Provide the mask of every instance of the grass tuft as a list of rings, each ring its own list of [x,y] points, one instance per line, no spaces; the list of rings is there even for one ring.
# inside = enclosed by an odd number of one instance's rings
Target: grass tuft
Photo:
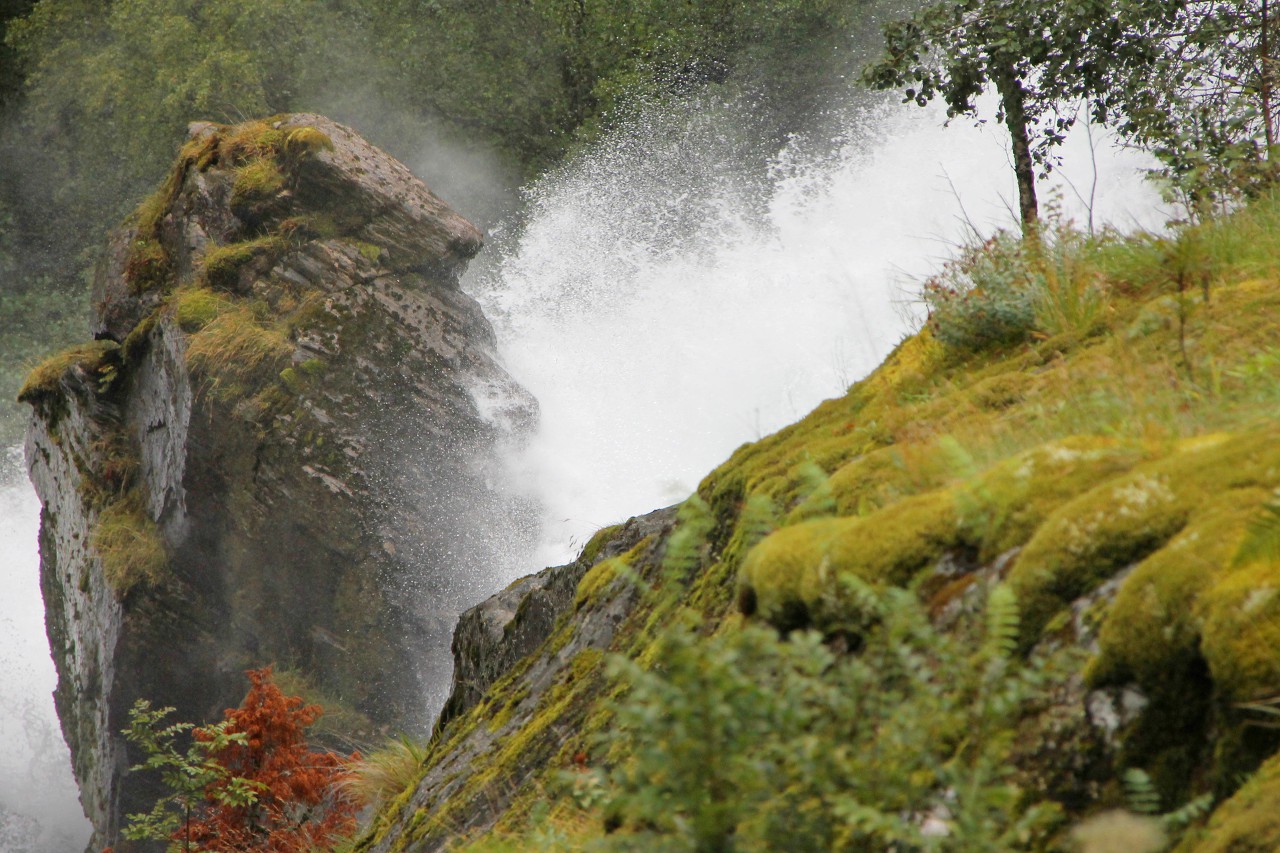
[[[101,372],[111,366],[110,356],[118,349],[118,345],[111,341],[102,340],[76,345],[46,358],[31,370],[18,393],[17,401],[29,403],[59,393],[61,380],[69,369],[78,368],[92,374],[98,374],[102,380]]]
[[[140,495],[135,490],[106,507],[99,516],[92,533],[93,546],[101,560],[105,579],[117,598],[122,599],[141,582],[155,587],[164,579],[167,562],[166,550],[158,529],[147,513]]]

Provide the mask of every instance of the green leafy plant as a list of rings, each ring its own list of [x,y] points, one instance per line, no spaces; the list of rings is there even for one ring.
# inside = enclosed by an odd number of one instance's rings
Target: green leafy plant
[[[1047,336],[1067,335],[1086,337],[1100,329],[1105,323],[1108,305],[1105,281],[1096,262],[1096,246],[1086,237],[1068,226],[1056,227],[1048,234],[1037,264],[1038,275],[1033,279],[1035,327]]]
[[[1010,760],[1015,726],[1039,690],[1043,676],[1019,665],[1014,655],[1018,620],[1013,594],[999,586],[988,599],[986,628],[969,641],[935,631],[913,593],[900,589],[877,590],[851,579],[869,617],[858,654],[839,655],[815,632],[797,632],[786,638],[761,625],[707,638],[686,627],[664,635],[652,669],[623,658],[612,659],[611,674],[631,688],[617,707],[617,725],[603,737],[603,746],[621,760],[607,778],[613,793],[606,810],[607,825],[619,828],[605,849],[756,850],[1020,850],[1054,823],[1057,808],[1016,787]]]
[[[303,734],[323,712],[317,705],[307,705],[298,697],[286,696],[274,682],[271,667],[249,671],[250,688],[240,707],[226,710],[223,722],[198,727],[188,723],[163,723],[173,708],[153,709],[145,699],[135,703],[125,735],[146,757],[132,770],[159,770],[165,791],[149,813],[130,815],[123,833],[126,839],[164,841],[169,851],[216,853],[304,853],[353,835],[357,804],[345,786],[350,758],[310,749]],[[185,751],[178,744],[179,738],[190,737]]]
[[[936,339],[947,346],[961,350],[977,351],[1001,344],[1015,343],[1026,338],[1036,326],[1036,299],[1032,283],[1035,271],[1026,247],[1020,238],[1005,231],[981,243],[974,243],[963,247],[958,257],[944,265],[943,271],[924,282],[921,295],[929,311],[928,327]]]
[[[149,813],[130,814],[122,835],[128,840],[153,840],[170,842],[169,850],[193,850],[192,826],[199,810],[206,801],[207,792],[214,791],[218,802],[240,806],[253,804],[264,787],[246,778],[234,775],[216,759],[217,754],[232,744],[246,745],[248,734],[230,731],[231,720],[201,728],[202,738],[191,738],[185,750],[179,747],[179,741],[195,729],[194,724],[183,722],[165,724],[165,719],[176,710],[171,707],[153,708],[148,700],[139,699],[130,711],[128,728],[122,733],[146,755],[142,762],[131,767],[130,771],[159,771],[161,782],[168,793],[158,799]]]

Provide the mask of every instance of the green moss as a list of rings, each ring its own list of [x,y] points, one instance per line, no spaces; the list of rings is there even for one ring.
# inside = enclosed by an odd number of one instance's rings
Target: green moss
[[[610,587],[613,583],[628,566],[624,557],[618,557],[603,561],[591,568],[579,582],[575,595],[575,609],[580,609],[595,602],[604,591]]]
[[[125,263],[123,274],[131,293],[138,294],[152,290],[165,288],[172,283],[172,264],[167,252],[157,239],[138,236],[131,244]]]
[[[978,562],[987,562],[1014,547],[1026,544],[1051,514],[1064,503],[1126,471],[1158,451],[1137,443],[1102,437],[1073,437],[1037,447],[1017,455],[955,488],[961,510],[973,540],[981,543]]]
[[[1142,464],[1128,474],[1110,480],[1058,508],[1032,538],[1013,567],[1010,580],[1024,607],[1024,624],[1029,636],[1037,633],[1059,608],[1088,591],[1123,567],[1137,563],[1164,546],[1195,517],[1204,516],[1230,503],[1232,490],[1260,487],[1273,488],[1280,483],[1280,447],[1275,426],[1235,436],[1209,435],[1177,443],[1161,458]]]
[[[236,168],[230,201],[233,210],[246,208],[268,203],[275,199],[285,186],[286,177],[273,158],[264,157],[252,160]]]
[[[131,330],[120,346],[120,354],[122,362],[127,365],[134,363],[143,356],[150,345],[150,336],[164,308],[158,307]]]
[[[1280,565],[1268,562],[1257,562],[1231,572],[1207,591],[1198,603],[1197,611],[1203,620],[1202,648],[1217,690],[1228,702],[1254,701],[1273,696],[1280,690]]]
[[[61,394],[61,382],[68,370],[79,369],[90,375],[95,376],[101,381],[108,378],[105,372],[109,371],[113,375],[117,366],[115,356],[119,347],[114,341],[102,340],[74,346],[48,357],[30,371],[16,398],[20,402],[31,403]]]
[[[289,367],[279,372],[279,377],[281,381],[288,390],[293,393],[299,393],[304,389],[305,384],[301,375],[294,367]]]
[[[271,369],[278,375],[280,363],[292,350],[287,331],[278,324],[260,319],[252,304],[239,302],[222,311],[189,338],[186,356],[189,366],[215,381],[217,393],[225,399],[246,394],[250,386],[260,386]]]
[[[1201,629],[1205,614],[1201,598],[1226,571],[1247,521],[1266,498],[1264,490],[1254,489],[1235,491],[1207,507],[1171,541],[1139,564],[1123,583],[1106,614],[1099,635],[1099,654],[1087,670],[1091,684],[1121,684],[1134,679],[1147,690],[1165,683],[1172,673],[1183,672],[1201,653]],[[1231,668],[1223,661],[1218,668]],[[1213,656],[1222,661],[1220,651]]]
[[[122,599],[141,582],[154,587],[162,582],[166,574],[167,553],[158,529],[147,513],[140,495],[134,491],[113,502],[100,513],[92,533],[92,546],[101,561],[105,579],[118,599]]]
[[[173,304],[176,318],[183,331],[190,333],[198,332],[207,326],[222,314],[234,308],[234,303],[226,296],[202,287],[186,287],[178,290],[174,295]]]
[[[289,130],[283,141],[282,150],[288,157],[295,158],[317,154],[322,151],[333,150],[333,142],[329,136],[317,128],[310,126],[304,126]]]
[[[555,730],[582,716],[592,696],[600,689],[603,680],[602,653],[596,649],[585,649],[577,654],[558,682],[544,693],[532,715],[516,730],[498,738],[463,784],[409,835],[412,841],[455,835],[477,805],[488,803],[493,795],[505,793],[522,783],[532,772],[545,770],[563,748]]]
[[[838,628],[850,615],[840,578],[849,574],[871,583],[905,584],[915,573],[946,551],[963,543],[954,495],[946,489],[908,499],[865,518],[839,518],[811,521],[785,528],[765,538],[744,560],[740,576],[745,606],[782,630],[810,625],[825,629]]]
[[[204,278],[210,286],[227,290],[236,290],[240,271],[246,265],[260,258],[277,255],[283,252],[287,247],[287,240],[277,235],[270,235],[250,240],[211,248],[206,254],[204,260]]]
[[[1275,756],[1267,762],[1226,802],[1215,811],[1205,828],[1191,833],[1176,849],[1176,853],[1271,853],[1280,848],[1280,789],[1280,756]]]
[[[1087,592],[1125,566],[1143,558],[1164,544],[1186,524],[1189,508],[1166,479],[1157,472],[1142,470],[1108,481],[1059,507],[1036,533],[1019,556],[1011,572],[1010,582],[1023,608],[1024,632],[1033,637],[1061,607]]]

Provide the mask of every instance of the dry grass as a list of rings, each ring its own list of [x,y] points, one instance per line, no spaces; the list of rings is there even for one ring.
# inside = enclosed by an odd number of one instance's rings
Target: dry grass
[[[90,342],[74,346],[48,357],[32,368],[18,394],[17,401],[30,403],[58,392],[62,379],[68,370],[77,367],[89,373],[97,373],[108,365],[108,356],[119,347],[114,342],[104,340]]]
[[[426,747],[401,734],[398,738],[388,741],[385,746],[353,762],[349,769],[350,774],[343,787],[362,803],[377,808],[399,795],[419,779],[427,754]]]
[[[167,563],[166,550],[158,529],[146,512],[141,496],[131,491],[105,508],[99,516],[92,533],[92,544],[100,559],[106,581],[117,597],[121,599],[140,582],[156,586],[164,579]]]
[[[191,368],[207,377],[223,395],[236,395],[247,385],[279,372],[281,362],[293,351],[287,331],[278,324],[261,318],[254,304],[243,302],[214,307],[216,312],[200,330],[189,338],[186,358]]]

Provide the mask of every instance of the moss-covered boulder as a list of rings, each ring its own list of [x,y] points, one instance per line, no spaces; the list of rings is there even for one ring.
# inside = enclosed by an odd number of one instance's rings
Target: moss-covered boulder
[[[458,614],[490,591],[507,547],[528,534],[534,508],[493,489],[500,444],[518,439],[536,418],[536,405],[496,364],[491,327],[456,278],[481,243],[480,234],[402,166],[341,125],[315,115],[288,115],[237,126],[197,124],[165,184],[112,239],[95,284],[95,341],[56,357],[32,373],[21,395],[34,409],[26,447],[30,471],[42,500],[42,570],[51,642],[59,673],[57,703],[98,847],[117,842],[121,815],[150,806],[125,773],[132,760],[119,733],[136,698],[174,706],[185,719],[210,720],[243,695],[242,671],[272,662],[342,707],[353,734],[374,742],[391,729],[426,729],[449,687],[449,633]]]

